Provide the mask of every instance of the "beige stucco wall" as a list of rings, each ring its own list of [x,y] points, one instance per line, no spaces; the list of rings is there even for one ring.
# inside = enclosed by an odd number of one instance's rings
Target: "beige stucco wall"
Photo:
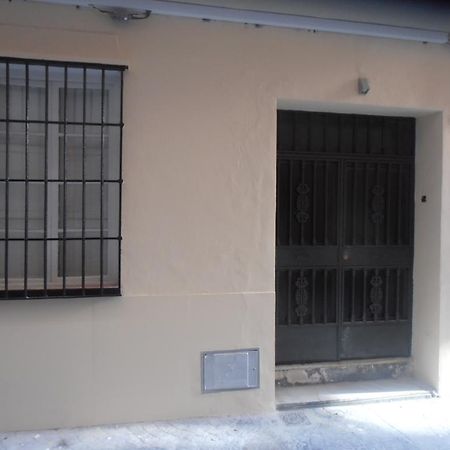
[[[447,46],[351,37],[159,17],[126,25],[115,24],[96,12],[66,7],[2,2],[0,6],[0,55],[9,56],[124,63],[130,65],[125,80],[123,252],[123,297],[119,299],[69,300],[0,303],[0,430],[26,429],[263,411],[274,409],[274,271],[276,110],[278,102],[370,111],[398,111],[402,107],[422,116],[427,111],[443,111],[444,137],[449,131],[450,60]],[[200,351],[255,347],[261,348],[261,386],[260,390],[202,395],[200,389]],[[449,220],[450,180],[444,176],[443,207],[433,217],[444,224]],[[440,260],[444,271],[450,269],[450,236],[443,225]],[[372,86],[369,96],[358,96],[355,81],[360,74],[368,77]],[[436,301],[443,312],[450,309],[448,281],[444,281]],[[446,318],[441,314],[438,344],[450,340]],[[450,363],[440,364],[436,384],[450,375]],[[450,166],[449,157],[444,155],[444,167]]]

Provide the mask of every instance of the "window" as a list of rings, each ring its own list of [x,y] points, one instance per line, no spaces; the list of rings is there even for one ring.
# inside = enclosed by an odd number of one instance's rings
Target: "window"
[[[121,209],[122,178],[121,173],[122,133],[122,92],[124,67],[87,64],[0,58],[0,299],[49,297],[120,295]]]

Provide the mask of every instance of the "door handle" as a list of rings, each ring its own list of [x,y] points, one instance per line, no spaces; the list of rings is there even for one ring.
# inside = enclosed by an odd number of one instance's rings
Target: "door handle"
[[[346,249],[343,252],[342,257],[344,261],[346,261],[350,260],[350,251]]]

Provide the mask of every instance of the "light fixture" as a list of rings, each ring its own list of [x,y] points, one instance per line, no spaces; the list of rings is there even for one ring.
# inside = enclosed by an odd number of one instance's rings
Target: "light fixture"
[[[358,86],[359,94],[363,95],[367,95],[370,90],[370,87],[369,82],[367,78],[359,78],[358,81]]]
[[[269,26],[355,35],[443,44],[449,43],[449,36],[448,32],[373,23],[305,16],[292,14],[224,7],[187,2],[160,0],[126,0],[127,8],[135,8],[139,10],[151,11],[155,14],[241,23],[263,26]],[[124,0],[103,0],[95,3],[97,7],[123,8]],[[92,6],[92,0],[46,0],[47,2],[85,6]]]
[[[113,20],[120,22],[127,22],[131,20],[145,19],[149,17],[152,11],[147,10],[139,11],[121,7],[99,7],[92,5],[95,9],[102,13],[108,14]]]

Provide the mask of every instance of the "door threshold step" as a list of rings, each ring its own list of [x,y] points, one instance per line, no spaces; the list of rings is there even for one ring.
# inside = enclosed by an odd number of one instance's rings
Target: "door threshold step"
[[[433,388],[417,380],[407,377],[403,377],[396,379],[388,379],[367,381],[345,382],[326,384],[276,387],[276,401],[278,410],[286,410],[306,408],[333,406],[380,402],[403,400],[433,398],[438,396]]]
[[[410,358],[404,357],[398,357],[396,358],[388,358],[357,360],[347,360],[343,361],[286,365],[280,365],[276,366],[276,372],[275,376],[276,386],[286,387],[289,386],[314,385],[324,383],[350,382],[365,381],[393,378],[408,377],[411,375],[411,365]]]

